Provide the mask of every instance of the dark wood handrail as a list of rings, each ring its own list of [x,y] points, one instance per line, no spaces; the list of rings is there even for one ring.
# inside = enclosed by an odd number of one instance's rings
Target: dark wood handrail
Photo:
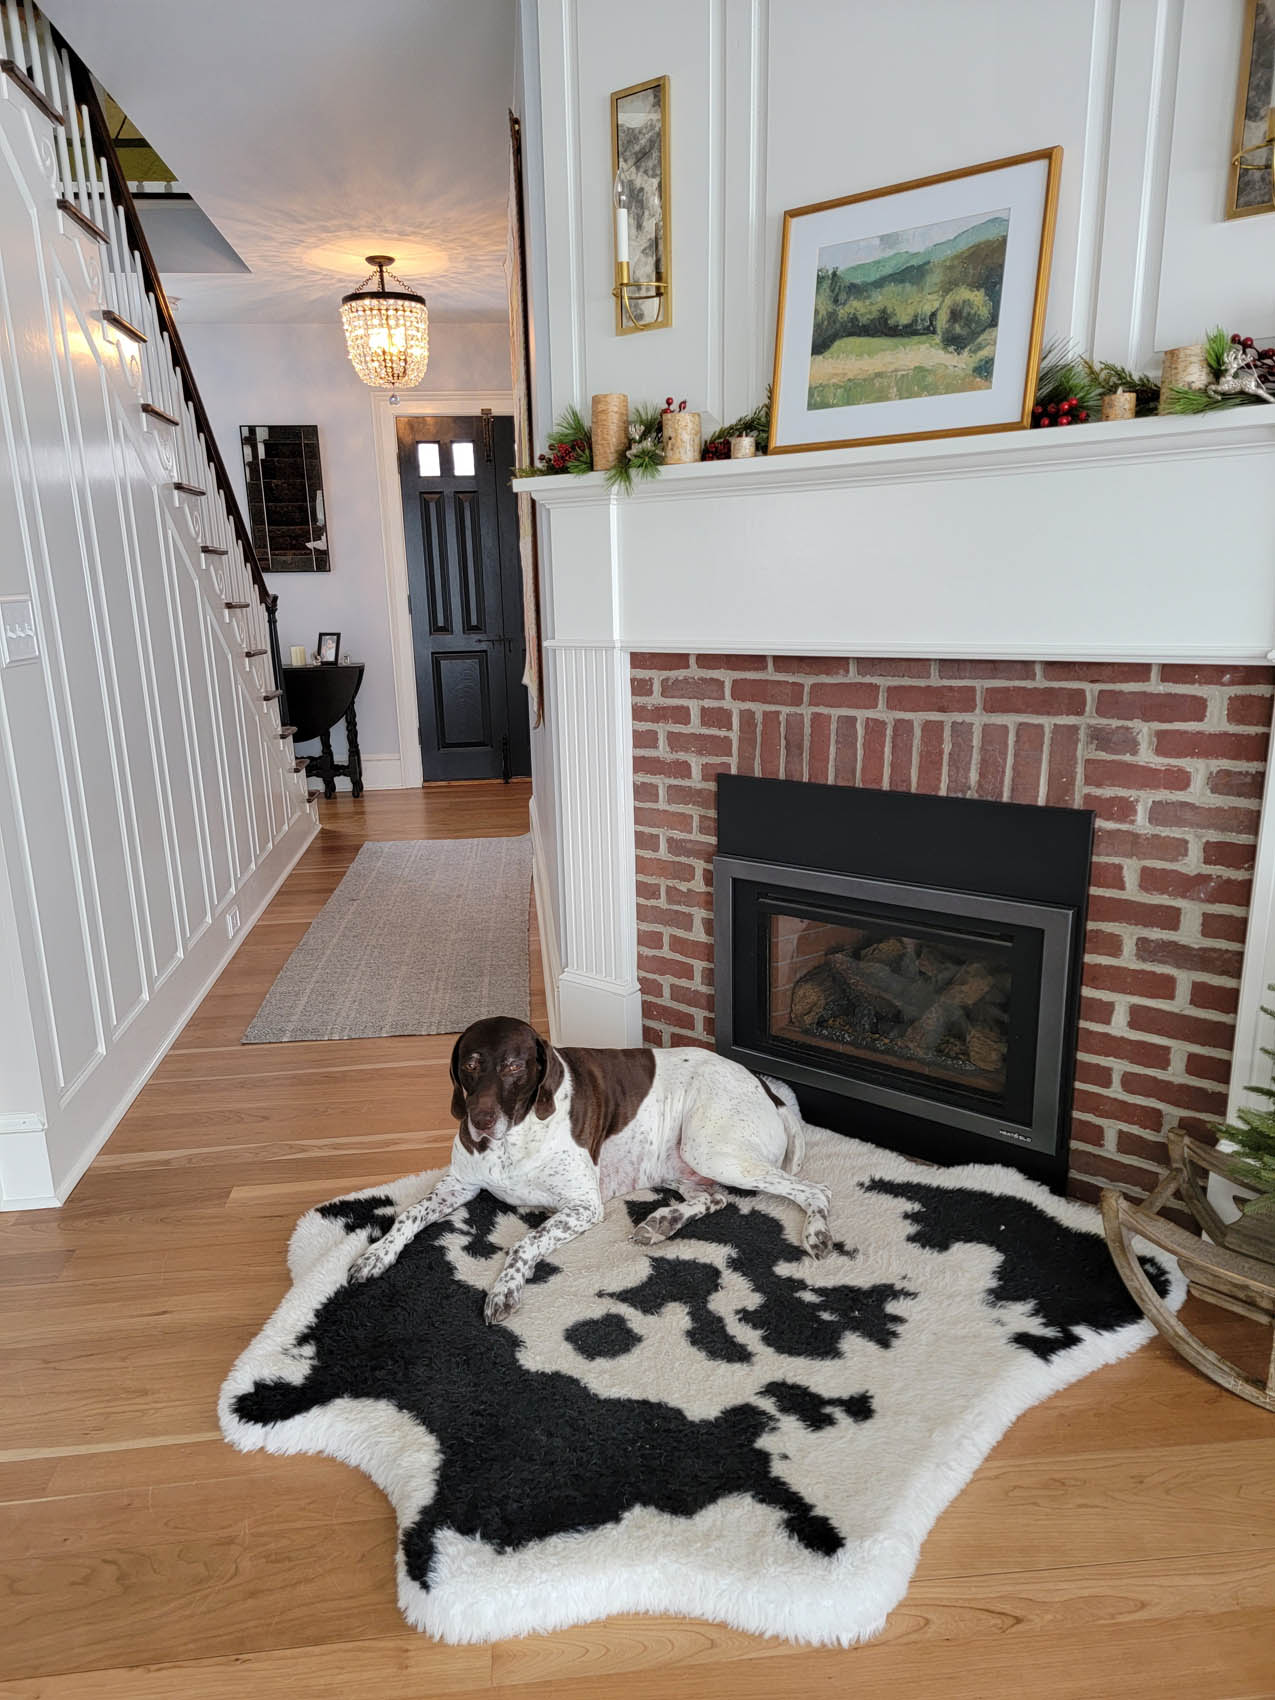
[[[144,275],[170,343],[173,358],[213,472],[260,599],[268,611],[278,602],[266,584],[249,530],[245,522],[175,322],[175,318],[131,194],[88,68],[57,30],[53,31],[56,45],[67,53],[75,96],[87,111],[93,145],[106,167],[112,198],[122,211],[129,243],[141,262]]]

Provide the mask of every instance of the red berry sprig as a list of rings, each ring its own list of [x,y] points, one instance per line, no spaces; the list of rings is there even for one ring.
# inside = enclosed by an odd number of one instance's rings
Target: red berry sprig
[[[1032,428],[1068,426],[1088,421],[1089,412],[1081,406],[1077,397],[1071,396],[1064,400],[1035,405],[1032,410]]]

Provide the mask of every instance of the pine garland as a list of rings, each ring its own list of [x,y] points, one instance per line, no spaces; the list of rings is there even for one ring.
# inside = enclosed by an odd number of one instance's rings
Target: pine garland
[[[635,479],[649,479],[657,477],[664,460],[660,407],[648,403],[635,406],[631,414],[629,428],[630,445],[626,451],[606,473],[608,486],[631,493]]]
[[[1260,1109],[1238,1108],[1238,1123],[1214,1125],[1213,1132],[1236,1147],[1235,1153],[1227,1153],[1232,1178],[1258,1195],[1243,1206],[1246,1214],[1257,1215],[1275,1214],[1275,1086],[1249,1086],[1248,1091],[1267,1100],[1270,1107]],[[1262,1046],[1262,1054],[1275,1062],[1275,1050]],[[1275,1018],[1275,1010],[1262,1006],[1264,1015]]]

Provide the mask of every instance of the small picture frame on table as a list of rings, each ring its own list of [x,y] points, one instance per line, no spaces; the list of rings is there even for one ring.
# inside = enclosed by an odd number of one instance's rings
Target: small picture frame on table
[[[339,662],[340,648],[340,632],[320,632],[318,638],[317,654],[320,665],[335,665]]]

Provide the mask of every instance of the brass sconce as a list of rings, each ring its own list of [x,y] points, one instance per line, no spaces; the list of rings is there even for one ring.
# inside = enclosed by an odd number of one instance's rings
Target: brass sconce
[[[616,322],[617,335],[669,327],[672,313],[669,199],[669,81],[665,76],[612,94],[612,149]]]

